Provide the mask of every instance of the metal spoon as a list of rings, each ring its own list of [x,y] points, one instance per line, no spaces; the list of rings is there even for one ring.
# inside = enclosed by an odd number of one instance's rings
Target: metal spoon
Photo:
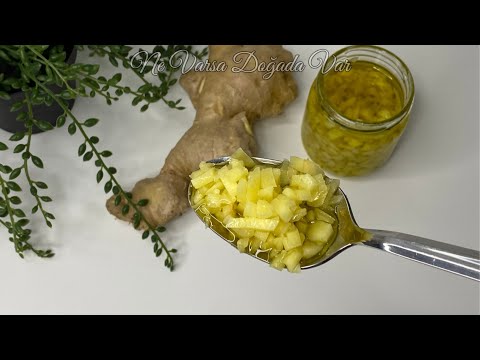
[[[360,244],[378,249],[421,263],[475,280],[480,281],[480,252],[478,251],[407,234],[391,231],[359,228],[352,213],[350,205],[344,192],[340,188],[338,192],[344,197],[336,207],[335,211],[338,218],[338,225],[337,234],[333,241],[325,247],[326,251],[313,258],[301,262],[301,269],[309,269],[326,263],[351,246]],[[198,216],[213,232],[236,248],[235,239],[231,232],[213,217],[207,217],[200,207],[194,211]],[[254,254],[246,252],[260,261],[268,262],[268,250],[259,250]],[[259,163],[275,166],[281,166],[282,161],[255,157],[253,159]],[[221,167],[230,161],[230,157],[221,157],[207,161]],[[190,182],[188,190],[188,199],[191,207],[192,186]]]

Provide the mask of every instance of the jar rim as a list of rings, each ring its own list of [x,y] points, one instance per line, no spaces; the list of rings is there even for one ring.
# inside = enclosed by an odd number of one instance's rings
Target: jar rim
[[[405,85],[405,95],[407,98],[401,110],[395,115],[380,122],[372,123],[368,123],[358,120],[349,118],[339,113],[323,95],[322,91],[324,74],[321,68],[317,75],[316,88],[316,92],[320,99],[321,105],[328,114],[331,119],[341,126],[351,129],[368,132],[373,131],[385,130],[395,126],[409,113],[413,105],[415,94],[415,89],[413,77],[407,65],[394,53],[382,47],[373,45],[353,45],[338,50],[326,59],[326,63],[336,58],[347,58],[348,52],[365,50],[366,52],[373,51],[377,57],[381,56],[390,61],[395,65],[397,70],[402,74]],[[392,74],[401,84],[403,79],[399,79],[395,74]]]

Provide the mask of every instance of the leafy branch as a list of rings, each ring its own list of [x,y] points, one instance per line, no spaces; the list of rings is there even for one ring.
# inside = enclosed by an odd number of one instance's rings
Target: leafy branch
[[[0,70],[3,63],[19,71],[13,76],[0,72],[0,95],[0,99],[9,99],[12,92],[22,89],[25,98],[12,104],[11,111],[18,112],[17,120],[24,123],[25,130],[12,135],[9,141],[16,142],[26,141],[16,145],[12,152],[20,154],[24,162],[20,167],[13,169],[7,165],[0,164],[0,173],[10,176],[8,180],[0,176],[0,183],[3,195],[0,199],[0,224],[8,229],[17,252],[22,258],[24,250],[31,250],[41,257],[53,257],[51,250],[37,250],[29,242],[31,230],[23,228],[30,222],[22,210],[14,207],[22,202],[18,196],[10,196],[11,191],[20,192],[21,188],[14,181],[23,171],[36,204],[32,209],[32,213],[40,212],[47,226],[52,227],[52,221],[56,217],[45,209],[45,203],[52,201],[51,197],[38,193],[49,188],[47,184],[32,178],[29,167],[30,162],[38,168],[44,168],[43,160],[31,152],[32,131],[33,125],[46,132],[54,128],[51,124],[41,119],[35,118],[33,109],[35,105],[44,104],[49,106],[55,103],[62,107],[63,113],[56,121],[57,128],[63,127],[70,118],[67,130],[71,136],[78,132],[84,138],[78,149],[78,156],[87,162],[93,159],[98,170],[96,176],[97,183],[104,181],[104,192],[115,194],[115,206],[122,206],[122,213],[126,214],[133,210],[132,224],[137,230],[142,222],[148,228],[142,234],[142,240],[150,237],[156,257],[164,254],[164,265],[172,271],[174,266],[173,254],[177,249],[168,248],[159,235],[166,230],[163,226],[156,227],[149,223],[140,209],[148,204],[148,198],[133,202],[131,193],[125,191],[115,176],[118,170],[105,162],[113,153],[108,150],[100,150],[98,146],[100,139],[96,136],[89,136],[86,129],[93,127],[100,121],[96,117],[80,121],[70,110],[66,101],[78,97],[94,97],[98,95],[104,97],[108,106],[125,94],[133,95],[132,106],[142,104],[141,111],[146,111],[150,104],[161,101],[171,108],[182,110],[180,99],[175,101],[165,98],[170,89],[176,82],[175,74],[179,69],[171,67],[167,60],[180,50],[185,50],[200,58],[206,55],[206,49],[200,52],[192,52],[191,46],[180,45],[156,46],[152,53],[142,52],[146,65],[142,71],[132,65],[131,47],[120,45],[97,46],[91,45],[87,46],[93,56],[107,57],[112,65],[116,67],[120,64],[127,69],[132,71],[142,80],[142,84],[135,90],[121,84],[122,74],[117,72],[109,79],[103,76],[97,76],[99,64],[67,64],[66,53],[62,46],[34,45],[4,46],[0,45]],[[165,65],[162,71],[158,72],[159,84],[154,84],[145,78],[146,73],[154,67],[154,54],[156,63],[162,60]],[[63,88],[59,93],[53,92],[49,86],[54,84]],[[8,150],[8,146],[0,142],[0,151]]]

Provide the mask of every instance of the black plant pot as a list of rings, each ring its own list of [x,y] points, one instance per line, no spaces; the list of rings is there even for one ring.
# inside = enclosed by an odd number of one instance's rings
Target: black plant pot
[[[15,112],[10,111],[11,106],[16,102],[24,99],[25,97],[23,92],[20,91],[10,94],[11,98],[7,100],[0,99],[0,128],[12,133],[14,133],[25,130],[24,123],[16,120],[16,118],[21,111],[26,111],[26,106],[20,110]],[[55,126],[57,118],[64,113],[63,109],[54,101],[50,107],[44,104],[33,106],[33,114],[35,119],[40,119],[46,121]],[[72,48],[68,57],[67,62],[68,64],[72,64],[76,61],[77,52],[76,48]],[[64,88],[54,85],[50,85],[49,89],[56,94],[62,91]],[[66,101],[70,110],[73,106],[75,99],[67,100]],[[32,133],[38,133],[42,131],[37,127],[34,124],[32,128]],[[71,80],[70,86],[74,87],[75,83]],[[67,49],[67,54],[69,53]]]

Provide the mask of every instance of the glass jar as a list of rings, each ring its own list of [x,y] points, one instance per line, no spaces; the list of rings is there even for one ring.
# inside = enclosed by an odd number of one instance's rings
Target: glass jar
[[[414,99],[414,84],[412,76],[404,62],[388,50],[375,46],[361,46],[349,46],[340,50],[328,58],[324,68],[321,68],[311,87],[302,124],[302,140],[309,157],[320,165],[326,170],[339,176],[353,176],[366,174],[384,164],[390,157],[407,124]],[[341,74],[341,71],[346,72],[348,68],[342,67],[335,75],[334,68],[324,74],[323,69],[328,69],[337,62],[346,60],[351,66],[350,73]],[[349,103],[358,104],[352,107]]]

